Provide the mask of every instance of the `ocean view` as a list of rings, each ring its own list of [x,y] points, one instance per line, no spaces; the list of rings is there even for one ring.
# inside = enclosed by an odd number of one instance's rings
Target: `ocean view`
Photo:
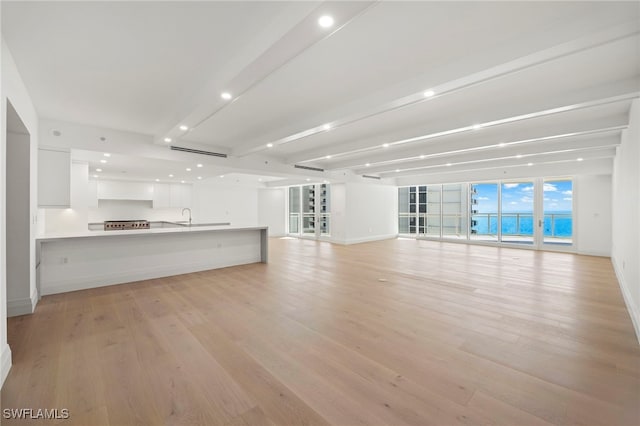
[[[534,223],[532,213],[509,212],[502,215],[502,228],[501,230],[503,235],[533,235]],[[572,237],[572,215],[570,211],[558,211],[545,214],[544,219],[544,236],[551,237]],[[477,230],[477,234],[482,235],[497,235],[498,223],[497,213],[483,213],[473,215],[473,219],[478,223],[473,229]]]

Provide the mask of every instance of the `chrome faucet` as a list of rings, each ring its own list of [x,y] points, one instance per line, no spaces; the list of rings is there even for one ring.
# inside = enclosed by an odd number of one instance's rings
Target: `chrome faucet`
[[[185,211],[185,210],[189,212],[189,225],[191,225],[192,221],[192,216],[191,209],[189,208],[183,208],[181,215],[183,216]]]

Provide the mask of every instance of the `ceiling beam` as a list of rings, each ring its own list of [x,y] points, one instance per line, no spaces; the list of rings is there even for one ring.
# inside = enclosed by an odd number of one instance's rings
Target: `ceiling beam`
[[[588,100],[566,105],[559,105],[551,108],[505,117],[498,118],[471,125],[453,128],[445,126],[445,130],[387,142],[382,145],[371,146],[370,141],[362,140],[340,145],[340,151],[331,153],[332,158],[345,157],[349,155],[382,152],[389,148],[414,144],[421,144],[425,142],[454,135],[470,134],[486,128],[508,125],[514,123],[585,109],[597,107],[620,102],[628,102],[640,96],[640,91],[631,92],[604,98]],[[293,164],[321,161],[326,158],[327,148],[322,148],[301,153],[287,158],[286,162]]]
[[[234,155],[243,156],[268,149],[267,144],[275,146],[296,142],[307,137],[348,125],[395,110],[412,106],[423,102],[427,102],[485,83],[509,76],[520,71],[576,53],[619,40],[637,35],[640,31],[635,23],[630,22],[610,28],[515,59],[466,76],[423,88],[420,92],[403,96],[382,104],[347,115],[317,122],[315,126],[307,128],[277,139],[254,141],[250,144],[244,144],[234,151]],[[425,97],[426,88],[433,92],[433,96]],[[425,74],[424,81],[433,81],[433,77]],[[311,158],[304,161],[314,161],[320,158]],[[303,161],[299,159],[291,162]]]

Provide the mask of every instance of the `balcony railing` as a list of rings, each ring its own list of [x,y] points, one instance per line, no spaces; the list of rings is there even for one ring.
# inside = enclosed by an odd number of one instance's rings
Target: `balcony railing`
[[[534,218],[532,213],[502,213],[502,235],[507,236],[532,236],[535,228]],[[543,236],[552,238],[569,239],[572,237],[572,214],[568,213],[549,213],[544,215],[544,225]],[[479,213],[472,215],[472,221],[477,222],[472,225],[472,234],[479,235],[486,235],[497,236],[498,213]]]
[[[314,234],[317,224],[320,228],[321,235],[330,235],[330,213],[289,213],[289,234]]]

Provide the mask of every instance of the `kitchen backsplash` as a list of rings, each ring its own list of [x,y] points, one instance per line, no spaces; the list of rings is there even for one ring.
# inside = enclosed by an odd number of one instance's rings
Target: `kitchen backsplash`
[[[152,208],[152,201],[108,200],[99,200],[97,208],[93,207],[88,209],[88,223],[102,222],[108,220],[130,220],[171,221],[187,220],[189,214],[181,215],[182,208]]]

